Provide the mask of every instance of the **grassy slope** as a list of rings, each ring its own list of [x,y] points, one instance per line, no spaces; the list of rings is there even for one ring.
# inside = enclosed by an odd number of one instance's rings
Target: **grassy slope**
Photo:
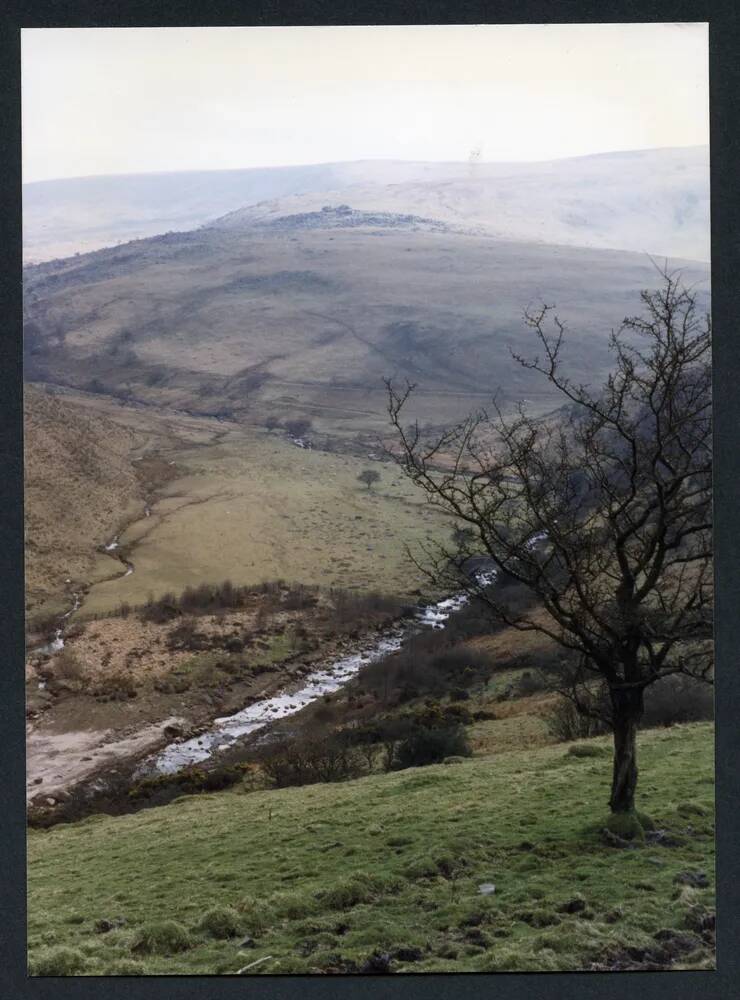
[[[135,574],[96,585],[84,603],[84,612],[103,612],[125,601],[136,604],[170,589],[179,592],[188,585],[229,579],[243,585],[274,579],[407,593],[425,582],[406,557],[404,543],[418,553],[420,543],[449,536],[450,522],[443,514],[427,505],[392,465],[294,447],[284,436],[251,430],[231,432],[220,445],[173,452],[185,476],[172,483],[150,517],[140,520],[121,536],[122,545],[133,545],[131,556],[136,568]],[[358,473],[370,464],[382,477],[371,491],[357,481]]]
[[[65,399],[51,397],[29,384],[24,395],[25,458],[26,606],[31,611],[62,611],[68,603],[60,600],[67,578],[77,581],[90,577],[95,556],[95,546],[107,540],[122,520],[142,509],[141,489],[129,457],[135,442],[134,433]]]
[[[558,970],[585,967],[625,945],[644,946],[662,928],[684,928],[691,906],[713,906],[713,728],[698,724],[642,733],[640,807],[681,840],[681,846],[619,850],[603,845],[593,825],[604,817],[610,755],[575,758],[561,745],[366,778],[348,783],[244,794],[238,791],[178,800],[170,806],[120,818],[99,817],[46,832],[31,831],[29,842],[29,943],[32,968],[41,973],[58,946],[73,948],[71,965],[86,973],[227,973],[269,955],[254,971],[273,973],[322,971],[336,964],[336,954],[361,962],[376,948],[419,946],[423,960],[394,966],[400,971]],[[141,927],[160,920],[177,920],[191,935],[191,947],[176,954],[131,954]],[[240,907],[239,931],[254,935],[256,946],[240,953],[238,939],[216,940],[197,928],[204,911],[216,905]],[[674,884],[676,873],[700,869],[710,877],[710,889],[694,890]],[[584,914],[558,914],[558,907],[579,892],[588,904]],[[95,920],[125,918],[126,926],[103,935],[93,932]],[[488,880],[496,885],[495,896],[482,897],[476,888]],[[711,953],[701,951],[686,963],[711,964]]]
[[[654,287],[660,276],[644,254],[502,242],[485,237],[407,229],[373,229],[264,231],[245,228],[204,230],[143,241],[27,271],[27,369],[31,377],[85,387],[97,381],[106,392],[130,392],[134,399],[201,412],[227,412],[250,421],[300,412],[312,417],[321,431],[387,431],[383,377],[408,378],[420,387],[413,407],[421,422],[449,423],[488,401],[500,387],[506,404],[528,398],[534,408],[547,410],[559,401],[541,379],[512,362],[510,346],[525,352],[533,342],[521,313],[541,300],[554,304],[569,324],[569,364],[574,381],[601,376],[608,361],[607,332],[638,307],[640,288]],[[686,281],[705,280],[704,265],[688,265]]]

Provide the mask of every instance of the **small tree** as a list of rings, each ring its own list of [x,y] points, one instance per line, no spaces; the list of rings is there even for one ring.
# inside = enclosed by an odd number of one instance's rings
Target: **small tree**
[[[541,356],[530,360],[514,355],[522,366],[541,375],[566,401],[558,416],[536,419],[520,407],[514,417],[505,416],[494,400],[493,417],[478,412],[431,442],[401,421],[401,412],[414,386],[399,394],[388,381],[390,416],[400,447],[395,453],[405,474],[437,505],[473,530],[474,540],[450,550],[428,551],[430,574],[453,579],[478,595],[497,621],[522,631],[538,631],[558,643],[566,654],[564,690],[583,714],[601,712],[598,685],[606,685],[608,722],[614,733],[614,759],[610,803],[613,813],[633,813],[637,780],[636,735],[646,687],[667,676],[680,673],[711,682],[712,666],[711,409],[710,318],[697,313],[696,295],[665,269],[660,290],[642,292],[643,315],[626,319],[609,340],[615,367],[600,392],[572,383],[562,372],[561,357],[565,328],[548,307],[524,315],[538,342]],[[486,554],[498,571],[526,586],[537,599],[538,612],[510,607],[506,588],[471,579],[464,571],[473,555]]]
[[[363,482],[369,490],[373,485],[373,484],[380,480],[380,475],[377,471],[370,469],[365,469],[357,477],[358,481]]]

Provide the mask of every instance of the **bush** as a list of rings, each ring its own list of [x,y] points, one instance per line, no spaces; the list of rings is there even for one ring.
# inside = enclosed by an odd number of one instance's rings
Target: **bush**
[[[712,685],[685,676],[673,675],[659,681],[646,689],[644,703],[645,707],[641,723],[642,728],[665,726],[688,722],[710,720],[714,718],[714,693]]]
[[[180,923],[170,920],[151,923],[143,926],[137,931],[131,946],[131,950],[138,953],[148,954],[169,955],[186,950],[192,946],[192,940],[187,930]]]
[[[451,756],[468,757],[473,754],[464,730],[461,726],[447,728],[431,729],[421,728],[400,743],[396,755],[396,761],[399,768],[415,767],[438,763]]]
[[[225,765],[205,770],[194,765],[172,774],[162,774],[140,780],[129,789],[128,796],[130,800],[152,800],[153,804],[163,804],[183,795],[220,791],[239,783],[243,778],[243,769],[238,765]]]
[[[239,915],[234,909],[224,906],[215,906],[206,912],[198,923],[197,928],[214,938],[222,940],[237,936],[241,931],[241,920]]]
[[[273,742],[263,747],[257,757],[263,771],[277,787],[297,786],[321,782],[334,782],[356,777],[364,772],[363,759],[342,734],[336,732],[325,734],[307,734],[300,738]]]
[[[29,974],[33,976],[63,976],[74,975],[82,971],[85,966],[85,959],[79,951],[65,946],[60,946],[43,950],[29,962]]]
[[[210,644],[207,636],[197,631],[195,621],[191,616],[183,619],[176,627],[171,630],[167,638],[168,648],[175,650],[179,649],[193,651],[207,649]]]
[[[516,689],[518,697],[527,697],[548,689],[549,686],[544,676],[538,672],[532,672],[525,670],[520,676],[516,683]]]

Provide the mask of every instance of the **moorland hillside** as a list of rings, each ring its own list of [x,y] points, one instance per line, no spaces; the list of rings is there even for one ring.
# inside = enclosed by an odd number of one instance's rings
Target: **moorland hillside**
[[[507,238],[652,252],[706,260],[709,256],[709,154],[707,146],[603,154],[536,163],[417,162],[377,160],[235,170],[194,171],[70,178],[24,184],[24,259],[31,263],[84,252],[173,230],[188,230],[246,206],[254,206],[258,217],[281,212],[274,201],[297,197],[289,210],[293,213],[338,199],[358,206],[428,215]]]
[[[526,398],[541,412],[553,406],[556,399],[510,357],[527,342],[522,310],[543,301],[554,305],[569,324],[568,346],[574,378],[600,381],[608,364],[607,335],[638,304],[640,289],[657,286],[661,274],[646,254],[504,241],[460,231],[427,216],[361,210],[341,205],[258,220],[246,216],[198,231],[165,235],[26,269],[26,377],[134,400],[254,423],[300,412],[330,432],[378,429],[385,426],[384,376],[417,382],[417,416],[436,425],[458,418],[501,388],[504,406]],[[708,267],[687,263],[684,276],[708,296]]]

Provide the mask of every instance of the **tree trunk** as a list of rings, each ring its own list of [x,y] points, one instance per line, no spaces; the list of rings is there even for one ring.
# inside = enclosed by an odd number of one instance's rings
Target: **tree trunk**
[[[613,773],[610,806],[612,813],[629,813],[634,811],[634,800],[638,775],[636,751],[636,737],[638,724],[643,713],[643,687],[634,688],[613,688],[610,692],[613,718],[614,754]]]

